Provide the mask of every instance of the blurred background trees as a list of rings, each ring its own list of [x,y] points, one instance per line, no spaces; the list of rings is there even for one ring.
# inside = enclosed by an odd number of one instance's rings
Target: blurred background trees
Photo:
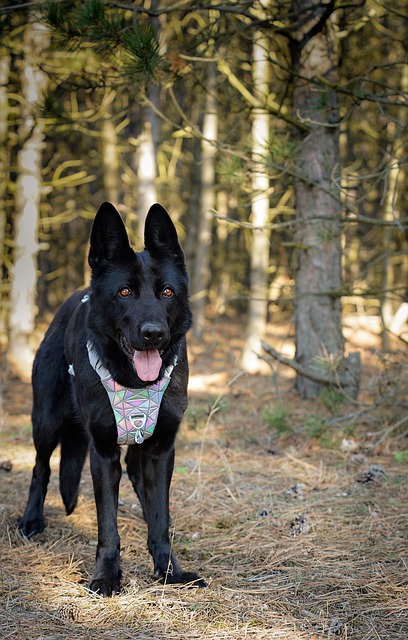
[[[90,227],[95,210],[103,200],[112,199],[124,217],[135,247],[140,249],[140,224],[151,198],[160,200],[176,219],[192,276],[192,294],[197,336],[208,326],[208,318],[223,315],[229,321],[239,318],[245,339],[243,366],[254,371],[265,322],[282,317],[294,322],[299,393],[310,397],[329,381],[347,386],[348,393],[356,395],[359,369],[344,354],[341,320],[345,311],[384,316],[384,348],[391,328],[404,328],[407,279],[407,141],[408,13],[404,0],[341,3],[337,0],[279,0],[220,3],[176,3],[160,1],[61,0],[0,6],[0,167],[1,317],[2,347],[12,353],[17,343],[17,297],[37,279],[35,300],[24,294],[30,312],[43,321],[71,292],[86,282],[85,256]],[[21,241],[22,151],[39,130],[41,152],[35,159],[39,186],[31,185],[30,198],[38,203],[38,217],[32,212]],[[32,104],[24,86],[24,70],[29,63],[38,70],[37,95]],[[48,42],[27,48],[24,42],[46,30]],[[29,371],[29,351],[12,361],[20,363],[20,373]],[[14,276],[20,260],[25,260],[24,285]],[[32,325],[26,325],[23,343],[32,348]]]

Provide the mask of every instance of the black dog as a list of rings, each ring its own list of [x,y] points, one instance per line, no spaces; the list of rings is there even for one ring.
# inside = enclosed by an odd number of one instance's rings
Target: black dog
[[[139,498],[148,527],[148,548],[153,558],[155,575],[170,583],[192,583],[205,587],[205,581],[195,573],[183,571],[171,550],[169,535],[169,490],[174,464],[174,440],[187,403],[188,368],[185,336],[191,324],[191,314],[188,302],[188,281],[183,254],[174,225],[165,210],[158,203],[152,206],[147,216],[145,227],[145,250],[137,254],[132,250],[120,215],[110,203],[103,203],[96,215],[91,234],[89,259],[92,275],[90,288],[72,295],[58,311],[36,355],[33,370],[33,434],[37,455],[26,509],[18,528],[26,538],[44,530],[43,506],[50,474],[49,459],[57,444],[61,443],[60,490],[68,516],[76,507],[81,470],[89,447],[98,524],[98,541],[95,572],[89,588],[106,597],[120,591],[120,541],[117,528],[118,489],[121,475],[120,444],[130,444],[125,460],[129,477]]]

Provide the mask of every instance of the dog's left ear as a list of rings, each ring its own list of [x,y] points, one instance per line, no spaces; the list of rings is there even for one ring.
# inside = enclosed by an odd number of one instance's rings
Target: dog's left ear
[[[144,236],[145,248],[154,255],[155,253],[170,254],[179,260],[184,264],[184,255],[178,240],[177,232],[173,223],[168,213],[160,204],[156,203],[150,208],[146,218]]]

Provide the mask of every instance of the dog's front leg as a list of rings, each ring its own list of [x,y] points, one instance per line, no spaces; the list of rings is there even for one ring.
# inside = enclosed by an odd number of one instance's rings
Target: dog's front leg
[[[100,453],[93,444],[90,453],[91,470],[97,511],[98,529],[98,541],[94,576],[90,584],[90,589],[105,597],[110,596],[120,591],[120,580],[121,576],[120,565],[120,541],[117,526],[117,513],[119,484],[121,475],[120,450],[118,446],[107,454]]]
[[[174,447],[170,451],[162,452],[158,455],[153,455],[145,453],[141,456],[141,466],[143,478],[144,498],[144,509],[148,527],[148,548],[153,558],[155,577],[161,578],[168,584],[181,583],[185,584],[190,583],[200,587],[206,586],[205,581],[196,573],[182,570],[172,550],[169,535],[169,492],[174,464]]]

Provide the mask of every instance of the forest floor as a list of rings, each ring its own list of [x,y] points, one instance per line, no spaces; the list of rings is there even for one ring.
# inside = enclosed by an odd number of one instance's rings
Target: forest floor
[[[255,639],[319,640],[329,638],[364,640],[406,640],[408,634],[408,401],[407,397],[408,357],[404,351],[380,353],[376,318],[348,318],[345,329],[349,348],[362,351],[363,373],[359,403],[349,402],[331,390],[312,401],[299,400],[293,388],[294,374],[280,364],[255,377],[240,372],[241,328],[236,321],[211,322],[200,345],[190,339],[191,365],[190,405],[178,437],[175,470],[171,493],[172,531],[174,547],[182,566],[200,572],[210,583],[206,590],[163,586],[152,579],[152,563],[146,548],[146,528],[129,481],[124,473],[120,492],[119,525],[122,549],[123,594],[105,600],[87,591],[96,551],[96,519],[88,463],[84,471],[77,510],[67,519],[58,492],[58,454],[52,458],[52,476],[46,503],[47,529],[32,542],[22,540],[15,528],[24,508],[34,459],[30,421],[30,386],[7,380],[4,403],[5,417],[0,439],[0,638],[18,640]],[[291,356],[294,342],[286,325],[271,325],[268,339],[274,347]]]

